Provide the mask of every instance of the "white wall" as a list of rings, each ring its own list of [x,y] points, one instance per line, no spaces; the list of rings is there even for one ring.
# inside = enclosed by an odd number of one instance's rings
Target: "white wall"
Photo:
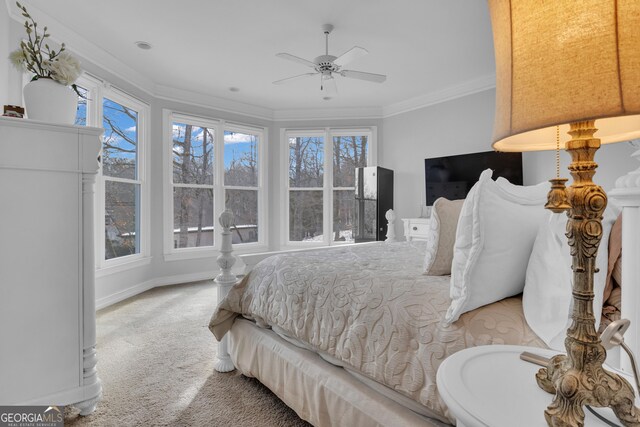
[[[630,156],[636,149],[626,141],[621,143],[603,145],[598,151],[595,156],[595,160],[599,165],[593,180],[606,191],[611,190],[614,186],[617,178],[627,173],[640,167],[637,161]],[[525,183],[532,184],[548,180],[556,176],[555,156],[555,152],[549,151],[539,152],[524,153],[523,157],[524,169],[524,179]],[[571,180],[567,167],[570,162],[570,155],[563,151],[560,154],[560,176]]]
[[[379,163],[383,166],[394,170],[394,208],[399,218],[417,217],[420,213],[420,207],[425,204],[425,187],[424,162],[425,158],[476,152],[491,150],[491,137],[494,113],[495,95],[493,89],[384,119],[382,138],[383,142],[380,153]],[[396,234],[403,237],[402,222],[398,220],[396,224]]]
[[[491,150],[491,142],[495,102],[495,90],[489,90],[384,119],[379,163],[383,166],[395,170],[394,206],[399,218],[415,217],[420,214],[420,207],[425,204],[425,191],[424,158],[437,157]],[[636,150],[627,142],[603,146],[595,156],[599,165],[594,181],[606,190],[610,190],[618,177],[638,168],[638,163],[629,155]],[[525,185],[535,184],[555,177],[555,152],[550,152],[523,153],[523,168]],[[561,176],[570,178],[567,168],[570,158],[566,152],[561,152]],[[396,232],[398,236],[403,236],[402,221],[396,223]]]
[[[6,93],[7,103],[13,105],[23,105],[22,98],[22,86],[23,74],[10,64],[7,58],[8,53],[19,46],[20,41],[24,35],[24,29],[21,23],[17,22],[10,18],[9,19],[8,25],[0,30],[7,36],[6,40],[7,46],[7,52],[0,61],[4,61],[6,65],[3,71],[6,72],[7,91]]]
[[[12,20],[10,19],[6,3],[0,1],[0,105],[4,105],[9,103],[8,89],[9,85],[8,78],[9,80],[9,74],[10,64],[8,60],[8,56],[10,51],[10,28]]]

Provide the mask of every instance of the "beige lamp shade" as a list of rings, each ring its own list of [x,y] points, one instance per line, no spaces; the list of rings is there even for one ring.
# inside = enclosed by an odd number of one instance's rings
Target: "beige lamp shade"
[[[597,136],[604,144],[640,138],[640,0],[489,0],[496,60],[496,110],[493,141],[493,148],[499,151],[527,151],[556,149],[556,125],[561,125],[562,136],[569,128],[569,123],[596,119]]]

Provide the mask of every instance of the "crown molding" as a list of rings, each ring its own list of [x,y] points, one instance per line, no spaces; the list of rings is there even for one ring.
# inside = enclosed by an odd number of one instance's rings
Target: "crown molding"
[[[156,84],[153,96],[158,99],[190,105],[249,117],[269,121],[289,121],[363,119],[382,119],[382,108],[378,107],[343,108],[291,109],[275,110],[268,108],[240,102],[229,99],[181,89],[170,86]]]
[[[272,121],[274,120],[274,111],[268,108],[240,102],[210,95],[181,89],[169,86],[156,84],[153,94],[155,98],[173,102],[181,103],[204,108],[209,108],[224,112],[246,116],[257,119]]]
[[[336,108],[292,109],[274,110],[273,115],[273,120],[281,122],[286,121],[325,120],[336,120],[377,119],[382,119],[382,107],[354,107],[352,108]]]
[[[464,82],[460,84],[443,88],[434,92],[413,98],[383,107],[383,117],[386,118],[416,110],[448,101],[488,90],[495,88],[495,84],[496,78],[494,73],[489,75],[483,76]]]

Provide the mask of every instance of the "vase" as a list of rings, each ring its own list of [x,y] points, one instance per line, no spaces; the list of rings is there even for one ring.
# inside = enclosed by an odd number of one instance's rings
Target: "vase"
[[[23,93],[27,116],[29,119],[52,123],[65,124],[73,125],[75,121],[77,109],[78,97],[74,90],[55,81],[49,78],[42,78],[30,82],[23,88]]]

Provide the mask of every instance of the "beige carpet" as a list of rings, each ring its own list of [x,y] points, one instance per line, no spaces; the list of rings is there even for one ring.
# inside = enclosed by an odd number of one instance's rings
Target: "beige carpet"
[[[98,370],[103,386],[103,397],[96,411],[88,417],[80,417],[76,408],[67,408],[65,426],[291,426],[309,426],[257,380],[248,378],[234,372],[223,374],[213,370],[217,344],[206,326],[216,304],[216,290],[210,281],[198,283],[157,288],[97,312]]]

